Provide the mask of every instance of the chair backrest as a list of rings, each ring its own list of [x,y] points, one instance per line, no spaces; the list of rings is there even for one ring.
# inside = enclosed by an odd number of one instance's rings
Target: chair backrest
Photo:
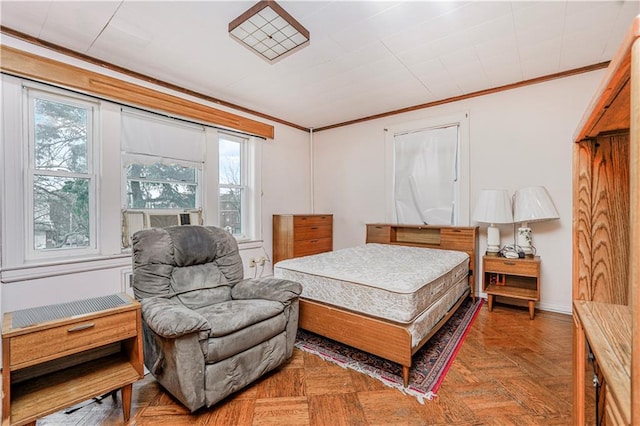
[[[136,232],[132,238],[133,288],[136,299],[151,297],[159,297],[177,298],[186,306],[192,309],[230,299],[231,288],[243,278],[243,267],[235,238],[226,231],[220,228],[209,226],[186,225],[163,228],[151,228]]]

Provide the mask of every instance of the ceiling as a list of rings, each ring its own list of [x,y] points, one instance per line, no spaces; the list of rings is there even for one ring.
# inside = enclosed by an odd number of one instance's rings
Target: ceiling
[[[636,15],[640,13],[640,1],[556,1],[534,2],[510,1],[277,1],[280,5],[310,32],[311,41],[308,46],[271,65],[228,36],[228,24],[258,1],[0,1],[0,21],[2,26],[97,59],[269,116],[307,128],[317,128],[514,83],[608,61],[612,58]]]

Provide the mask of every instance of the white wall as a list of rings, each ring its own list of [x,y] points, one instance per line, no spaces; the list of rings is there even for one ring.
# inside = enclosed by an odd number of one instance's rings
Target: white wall
[[[266,142],[263,149],[262,182],[263,195],[262,214],[263,241],[243,253],[243,258],[267,256],[271,260],[272,248],[272,215],[276,213],[302,213],[313,212],[334,214],[334,247],[339,248],[364,243],[366,223],[385,221],[384,128],[420,119],[466,111],[470,112],[471,142],[471,208],[481,188],[504,188],[510,191],[529,185],[546,185],[561,215],[560,221],[532,224],[534,242],[542,259],[542,273],[541,308],[564,312],[571,311],[571,220],[572,208],[571,143],[574,130],[604,71],[598,71],[427,109],[321,132],[313,133],[313,168],[310,162],[310,145],[307,133],[275,123],[275,140]],[[0,303],[3,312],[48,303],[55,303],[125,290],[123,275],[131,263],[126,256],[105,268],[81,274],[71,274],[1,284]],[[114,76],[119,74],[4,36],[2,43]],[[502,225],[503,244],[512,239],[512,228]],[[485,228],[481,227],[481,253],[485,250]],[[120,75],[123,80],[132,81],[151,88],[155,86]],[[313,170],[313,200],[310,196],[310,170]],[[266,263],[263,275],[271,274],[272,264]],[[254,271],[247,269],[247,276],[252,276]],[[161,88],[154,88],[181,96]]]
[[[309,134],[286,126],[276,126],[276,139],[267,143],[263,146],[262,185],[263,196],[262,209],[263,222],[262,227],[265,249],[272,260],[272,214],[297,213],[310,213],[310,153]],[[266,266],[265,275],[271,275],[273,266],[271,262]]]
[[[560,214],[560,221],[532,223],[534,245],[542,260],[541,293],[540,309],[571,313],[572,251],[572,144],[574,131],[604,72],[604,70],[574,76],[385,118],[315,133],[313,147],[314,169],[314,204],[316,212],[334,213],[334,249],[362,244],[365,239],[365,223],[385,222],[385,177],[384,128],[421,119],[465,111],[470,112],[470,205],[472,210],[479,191],[484,188],[508,189],[510,194],[518,188],[534,185],[543,185],[548,189]],[[502,245],[513,242],[513,226],[501,225]],[[486,250],[486,227],[480,224],[480,254]]]

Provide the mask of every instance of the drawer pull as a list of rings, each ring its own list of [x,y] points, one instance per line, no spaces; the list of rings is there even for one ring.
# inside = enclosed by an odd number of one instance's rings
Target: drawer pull
[[[316,243],[319,241],[316,239],[314,240],[310,240],[311,243]]]
[[[91,328],[95,326],[95,323],[88,323],[80,325],[71,328],[66,331],[70,332],[75,332],[85,330]]]
[[[312,227],[309,229],[316,230],[319,228],[316,226]]]
[[[512,266],[517,264],[513,261],[504,261],[504,264],[507,265]]]

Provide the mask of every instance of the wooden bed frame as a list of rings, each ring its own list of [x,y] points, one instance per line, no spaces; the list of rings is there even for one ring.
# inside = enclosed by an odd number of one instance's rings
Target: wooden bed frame
[[[478,227],[468,227],[372,224],[367,224],[366,243],[379,243],[464,251],[470,255],[469,292],[465,293],[447,313],[420,342],[414,349],[412,345],[412,338],[406,328],[394,322],[372,317],[334,306],[302,298],[300,300],[299,327],[320,335],[400,364],[403,371],[404,387],[408,386],[409,370],[412,364],[412,357],[446,322],[460,306],[469,293],[475,302],[476,256],[478,245]]]

